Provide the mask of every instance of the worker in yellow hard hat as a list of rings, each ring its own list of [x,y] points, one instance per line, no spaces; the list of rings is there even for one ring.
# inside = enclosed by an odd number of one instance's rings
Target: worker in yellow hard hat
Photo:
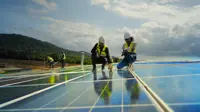
[[[99,38],[99,42],[95,44],[95,45],[92,49],[91,51],[92,55],[92,63],[93,67],[92,71],[96,70],[96,63],[98,62],[102,63],[102,68],[100,69],[104,70],[106,64],[108,63],[108,67],[110,70],[111,72],[112,70],[112,60],[110,56],[109,49],[105,44],[105,41],[103,37],[102,36]]]
[[[123,49],[122,56],[124,56],[123,60],[117,65],[117,68],[120,69],[126,66],[128,66],[128,68],[133,68],[133,64],[136,60],[136,42],[135,44],[134,39],[132,35],[130,34],[132,33],[126,32],[124,34],[124,38],[125,42],[122,48]]]

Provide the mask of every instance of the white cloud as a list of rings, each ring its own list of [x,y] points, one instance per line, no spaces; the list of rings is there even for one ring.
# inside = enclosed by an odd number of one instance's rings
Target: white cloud
[[[109,4],[109,0],[91,0],[91,4],[95,5],[104,4]]]
[[[164,3],[162,4],[169,3],[180,2],[180,0],[155,0],[155,2],[160,3]]]
[[[108,10],[110,7],[110,5],[109,0],[91,0],[91,4],[94,5],[103,5],[104,9]]]
[[[188,21],[195,17],[198,18],[200,17],[200,13],[197,12],[200,12],[200,5],[195,6],[186,8],[167,4],[160,4],[156,2],[149,3],[145,2],[141,2],[133,3],[129,1],[125,0],[118,1],[112,0],[109,1],[111,2],[107,2],[105,3],[111,7],[105,9],[121,15],[122,16],[123,16],[136,19],[143,19],[148,21],[152,21],[156,22],[163,23],[171,25],[179,24],[183,24]],[[97,2],[96,4],[92,0],[92,6],[93,4],[97,5],[104,7],[105,4],[101,4]],[[163,0],[159,2],[172,2],[175,0]],[[198,21],[200,21],[199,19]]]
[[[34,13],[40,14],[47,13],[50,11],[58,9],[57,8],[57,4],[55,2],[51,2],[46,0],[32,0],[33,2],[37,4],[42,6],[43,8],[36,9],[32,8],[29,9],[29,12]]]
[[[47,20],[52,22],[53,23],[47,26],[44,26],[47,32],[50,32],[48,33],[62,42],[62,46],[68,49],[75,50],[79,50],[77,51],[83,50],[89,52],[91,52],[90,51],[95,43],[98,42],[98,37],[99,37],[104,34],[103,33],[102,29],[97,27],[96,26],[85,23],[76,23],[68,21],[53,19],[55,18],[44,17],[41,19]]]
[[[31,0],[35,3],[41,5],[48,9],[53,10],[55,10],[57,8],[57,4],[54,2],[50,2],[46,0]]]
[[[29,11],[31,13],[35,13],[39,14],[48,13],[48,10],[46,9],[36,9],[30,8]]]
[[[150,43],[150,41],[148,39],[144,38],[142,38],[143,42],[146,44]]]

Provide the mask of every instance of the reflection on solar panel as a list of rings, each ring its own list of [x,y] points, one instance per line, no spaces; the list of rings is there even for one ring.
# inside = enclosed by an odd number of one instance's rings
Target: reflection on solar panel
[[[45,75],[41,74],[36,76],[26,75],[15,77],[11,77],[0,80],[0,90],[2,91],[0,94],[0,112],[69,112],[100,112],[104,111],[115,112],[146,112],[169,111],[164,108],[167,108],[172,111],[179,112],[193,112],[200,111],[200,96],[199,98],[200,90],[197,85],[200,78],[200,74],[199,63],[170,63],[164,62],[166,63],[152,63],[148,64],[144,63],[139,63],[135,64],[135,69],[134,74],[125,69],[121,70],[114,70],[114,72],[105,71],[105,72],[100,71],[94,72],[81,72],[76,69],[72,72],[63,72],[57,71],[53,73],[45,73]],[[91,70],[91,66],[87,66],[87,70]],[[157,100],[161,100],[161,103]],[[153,92],[156,97],[152,94]]]

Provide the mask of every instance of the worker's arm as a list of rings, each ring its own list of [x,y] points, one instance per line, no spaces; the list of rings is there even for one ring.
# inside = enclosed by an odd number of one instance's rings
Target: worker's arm
[[[92,54],[96,54],[97,44],[97,42],[93,48],[92,48],[91,52]]]
[[[136,43],[133,43],[133,46],[132,50],[133,48],[132,52],[134,53],[134,51],[136,48]]]
[[[111,61],[109,50],[107,46],[105,53],[106,51],[106,57],[108,61],[109,64],[112,63],[112,59]]]
[[[123,52],[122,50],[122,55],[121,56],[125,55],[129,52],[124,48],[125,46],[125,44],[123,44],[122,48]]]

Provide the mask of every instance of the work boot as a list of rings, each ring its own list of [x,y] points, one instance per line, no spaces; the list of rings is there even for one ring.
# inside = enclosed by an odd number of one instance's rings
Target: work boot
[[[129,70],[133,70],[133,65],[131,64],[129,64],[128,67]]]

